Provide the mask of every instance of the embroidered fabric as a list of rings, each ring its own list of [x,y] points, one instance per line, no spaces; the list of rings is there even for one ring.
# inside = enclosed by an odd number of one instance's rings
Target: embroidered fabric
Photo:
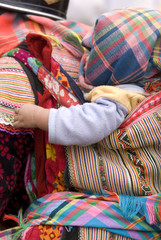
[[[25,72],[21,66],[14,58],[8,57],[3,57],[1,58],[0,59],[0,124],[10,125],[13,126],[14,116],[15,115],[14,110],[16,107],[20,107],[23,104],[27,102],[34,103],[35,99],[28,77]]]

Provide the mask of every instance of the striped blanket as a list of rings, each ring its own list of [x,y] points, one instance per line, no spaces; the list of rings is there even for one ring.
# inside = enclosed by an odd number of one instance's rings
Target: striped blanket
[[[158,92],[144,100],[141,104],[140,103],[132,113],[129,116],[120,128],[116,130],[108,137],[103,139],[102,141],[95,145],[83,147],[79,146],[72,146],[67,148],[68,164],[68,168],[70,169],[69,180],[70,184],[78,189],[93,192],[101,193],[103,189],[125,195],[138,196],[146,196],[156,194],[161,191],[160,187],[161,177],[160,173],[161,161],[161,99],[161,92]]]
[[[4,23],[0,25],[0,31],[1,35],[0,42],[0,56],[6,52],[14,48],[21,42],[25,40],[27,34],[30,33],[47,34],[50,38],[54,39],[58,39],[58,40],[67,50],[71,52],[78,57],[80,57],[84,51],[84,49],[79,43],[82,39],[82,38],[86,33],[89,29],[89,26],[82,24],[78,22],[72,22],[64,21],[60,22],[44,17],[37,16],[33,15],[28,15],[16,13],[6,12],[0,16],[0,21]]]
[[[105,196],[82,194],[84,193],[68,192],[63,192],[61,193],[49,194],[42,198],[38,199],[30,206],[26,212],[26,218],[24,218],[24,223],[22,223],[23,229],[27,228],[27,233],[29,230],[29,228],[38,225],[64,225],[70,228],[72,226],[84,226],[90,228],[101,228],[111,232],[135,239],[160,239],[161,235],[160,224],[157,224],[158,219],[160,222],[160,217],[157,211],[159,209],[161,198],[161,194],[151,197],[147,197],[142,199],[141,197],[136,198],[136,201],[140,202],[140,198],[142,203],[142,204],[138,206],[137,213],[136,211],[135,216],[131,216],[129,219],[125,218],[124,213],[121,209],[119,205],[119,199],[123,197],[115,194],[111,194],[105,191]],[[150,219],[150,215],[154,213],[154,211],[157,218]],[[26,240],[25,236],[26,234],[24,231],[24,237],[21,238]],[[151,225],[148,224],[152,220]]]
[[[2,57],[4,58],[0,58],[0,125],[4,124],[7,125],[13,125],[14,112],[14,108],[20,106],[25,103],[30,103],[34,104],[35,101],[33,92],[32,91],[30,83],[26,74],[23,70],[21,66],[15,59],[8,57]]]

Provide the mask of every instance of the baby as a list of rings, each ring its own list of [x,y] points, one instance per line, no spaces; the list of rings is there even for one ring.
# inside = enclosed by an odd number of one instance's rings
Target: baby
[[[128,114],[141,102],[145,99],[144,89],[151,85],[151,83],[156,82],[158,78],[154,77],[160,72],[158,60],[157,56],[154,52],[156,44],[156,39],[160,37],[160,32],[157,31],[160,17],[160,12],[152,10],[140,9],[124,9],[109,13],[104,14],[98,18],[95,25],[86,35],[83,39],[82,44],[86,49],[80,63],[79,82],[88,102],[82,105],[72,106],[69,109],[63,106],[58,109],[46,109],[30,104],[23,105],[21,108],[15,110],[16,116],[15,115],[14,128],[39,128],[48,132],[50,143],[65,145],[77,145],[84,146],[96,143],[106,137],[119,127],[123,122]],[[150,26],[147,17],[154,19]],[[157,86],[159,86],[160,80],[158,82]]]
[[[98,142],[107,136],[120,126],[125,119],[128,113],[132,111],[138,103],[144,100],[145,97],[143,93],[145,91],[141,87],[131,84],[126,84],[124,85],[119,85],[118,87],[110,86],[100,86],[96,87],[87,94],[86,93],[86,97],[90,102],[85,103],[82,105],[72,106],[69,108],[63,107],[63,106],[58,109],[47,109],[31,104],[26,104],[19,108],[15,109],[14,128],[39,128],[45,131],[49,131],[49,142],[52,143],[64,145],[81,145],[83,146],[93,144]]]

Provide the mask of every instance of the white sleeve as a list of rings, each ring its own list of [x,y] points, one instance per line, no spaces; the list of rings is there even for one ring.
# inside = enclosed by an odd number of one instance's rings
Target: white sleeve
[[[58,109],[50,109],[49,116],[49,121],[48,125],[49,129],[49,142],[52,143],[64,145],[79,145],[83,146],[93,144],[98,142],[118,128],[124,120],[128,112],[128,111],[124,106],[119,103],[106,98],[99,98],[96,102],[92,103],[86,103],[82,105],[72,106],[70,108],[62,107]]]

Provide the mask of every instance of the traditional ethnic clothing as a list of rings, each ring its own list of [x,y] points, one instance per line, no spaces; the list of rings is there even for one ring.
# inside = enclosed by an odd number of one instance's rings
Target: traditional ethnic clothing
[[[35,153],[39,158],[35,157],[37,172],[37,187],[40,198],[33,202],[24,215],[24,220],[20,222],[19,232],[16,233],[15,238],[21,235],[21,239],[29,240],[33,237],[41,239],[49,232],[48,239],[69,239],[71,235],[77,239],[86,240],[106,239],[123,240],[134,239],[138,240],[147,239],[161,239],[160,216],[160,193],[161,141],[161,92],[158,91],[145,99],[130,113],[123,124],[107,137],[98,143],[90,146],[69,146],[65,147],[49,144],[47,133],[45,140],[41,145],[45,146],[47,156],[37,154],[41,148],[37,146]],[[114,21],[106,35],[114,33],[115,39],[122,39],[119,30],[120,26],[131,36],[131,28],[129,23],[134,19],[135,24],[143,30],[143,37],[140,41],[139,34],[135,39],[136,46],[143,51],[143,60],[134,56],[134,68],[129,69],[121,57],[123,55],[114,55],[118,61],[114,61],[112,66],[114,70],[110,72],[110,80],[116,78],[118,84],[122,83],[124,76],[127,83],[127,78],[120,73],[121,61],[133,77],[138,72],[139,80],[147,91],[161,90],[158,57],[160,52],[159,37],[160,15],[159,11],[143,10],[134,10],[117,11],[109,16]],[[55,59],[51,58],[51,69],[46,69],[41,61],[18,49],[13,51],[8,53],[8,57],[14,57],[25,63],[35,73],[46,89],[48,89],[56,101],[56,106],[51,102],[50,93],[42,105],[58,107],[62,105],[68,107],[81,103],[71,89],[69,83],[70,78]],[[88,55],[80,45],[80,38],[63,25],[55,23],[55,38],[45,36],[60,49],[59,55],[65,48],[79,60],[83,53],[82,63],[87,63]],[[95,85],[93,81],[86,83],[81,67],[80,83],[87,92],[91,87],[91,82]],[[127,49],[125,57],[132,53],[133,46],[128,43],[123,50]],[[101,26],[106,25],[106,17],[102,16],[97,22],[101,22]],[[60,158],[64,167],[67,159],[66,168],[54,168],[58,165]],[[147,19],[147,36],[141,19]],[[90,74],[90,65],[84,64],[85,72]],[[54,175],[51,182],[46,181],[50,169],[50,176]],[[25,60],[21,56],[21,52],[25,53]],[[121,26],[114,20],[119,19]],[[102,37],[103,29],[98,36]],[[121,46],[127,43],[120,41]],[[99,66],[98,70],[105,70]],[[136,35],[134,30],[132,38]],[[53,26],[49,20],[49,26]],[[115,24],[118,24],[117,32]],[[119,48],[119,42],[115,45]],[[143,48],[148,44],[149,48]],[[145,74],[145,78],[139,78]],[[43,186],[43,192],[39,189]],[[121,80],[117,78],[120,74]],[[155,19],[153,22],[148,19]],[[78,83],[78,78],[74,80]],[[43,136],[39,131],[39,136]],[[39,175],[41,176],[41,186]],[[50,194],[45,196],[45,192]],[[34,57],[35,52],[31,53]],[[40,23],[42,19],[38,18]],[[100,61],[98,57],[98,66]],[[93,45],[97,48],[97,44]]]

